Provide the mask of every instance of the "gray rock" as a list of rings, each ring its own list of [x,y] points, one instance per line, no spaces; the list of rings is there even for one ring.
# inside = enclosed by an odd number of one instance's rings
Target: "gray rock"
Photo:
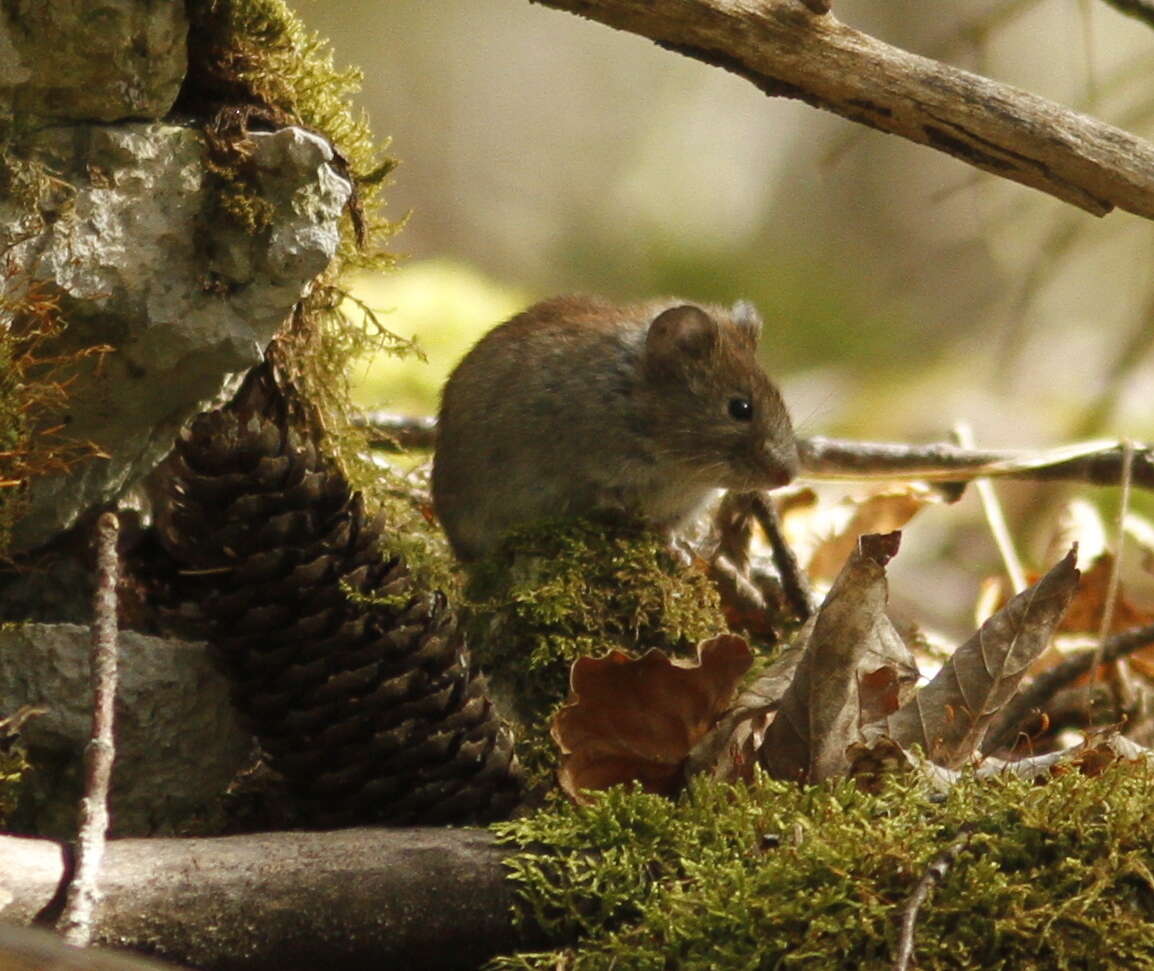
[[[220,795],[252,755],[252,738],[241,729],[229,700],[229,683],[211,664],[205,645],[121,631],[119,638],[119,683],[115,719],[116,755],[110,801],[112,828],[117,835],[144,835],[180,829],[217,811]],[[35,771],[26,777],[19,821],[45,835],[69,838],[75,834],[75,814],[82,787],[82,754],[90,732],[89,628],[82,625],[10,625],[0,629],[0,714],[7,714],[26,704],[45,706],[47,712],[28,721],[21,736]]]
[[[0,121],[19,115],[23,124],[52,120],[112,122],[127,119],[158,119],[166,114],[176,99],[186,69],[188,24],[184,4],[175,0],[10,0],[0,5]]]
[[[116,126],[59,126],[39,133],[34,152],[63,183],[50,218],[38,220],[13,199],[0,199],[0,249],[31,278],[59,294],[72,346],[112,345],[115,350],[93,361],[70,392],[66,434],[96,444],[110,457],[85,463],[65,475],[37,480],[29,494],[27,514],[14,530],[14,551],[42,545],[94,505],[112,501],[147,474],[167,452],[182,423],[232,391],[241,374],[260,360],[264,347],[337,250],[342,212],[352,188],[331,166],[332,150],[321,138],[295,128],[251,135],[252,190],[271,216],[267,229],[252,234],[221,215],[215,204],[220,185],[206,168],[203,137],[194,129],[158,124],[127,124]]]

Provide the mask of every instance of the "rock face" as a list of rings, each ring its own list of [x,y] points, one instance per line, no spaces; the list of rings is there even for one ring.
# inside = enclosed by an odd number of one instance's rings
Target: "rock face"
[[[184,77],[188,26],[184,4],[167,0],[9,0],[0,6],[0,121],[17,116],[23,119],[114,122],[122,119],[161,118],[172,106]]]
[[[219,205],[220,181],[207,169],[203,136],[196,130],[154,122],[111,126],[70,125],[46,128],[35,136],[31,153],[59,179],[34,213],[21,200],[0,198],[0,249],[28,280],[42,284],[58,295],[72,347],[107,344],[112,346],[70,391],[68,414],[61,416],[70,437],[96,443],[110,458],[86,463],[65,476],[38,480],[29,496],[28,513],[14,531],[14,550],[34,548],[73,524],[88,507],[110,501],[145,474],[167,453],[182,423],[234,388],[234,379],[259,361],[266,344],[337,250],[342,211],[352,188],[331,166],[332,151],[322,139],[296,128],[253,134],[245,188],[265,227],[253,232],[224,215]]]
[[[110,805],[113,832],[120,836],[170,832],[210,813],[231,780],[252,755],[251,737],[240,728],[229,698],[229,682],[213,667],[204,645],[121,631],[115,732],[117,748]],[[90,733],[89,627],[75,625],[11,625],[0,631],[0,712],[10,713],[27,704],[43,706],[47,713],[28,720],[21,735],[35,769],[22,781],[21,823],[41,833],[69,838],[75,833],[75,814],[82,788],[82,753]]]

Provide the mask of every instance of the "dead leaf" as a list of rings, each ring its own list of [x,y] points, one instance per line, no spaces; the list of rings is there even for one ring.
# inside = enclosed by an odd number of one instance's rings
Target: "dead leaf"
[[[1103,553],[1094,559],[1088,569],[1082,571],[1077,590],[1057,630],[1063,632],[1099,635],[1115,558],[1111,553]],[[1128,601],[1123,587],[1119,586],[1109,634],[1154,623],[1154,613],[1141,609]]]
[[[1083,775],[1098,776],[1108,767],[1120,761],[1138,761],[1154,757],[1154,752],[1114,730],[1107,734],[1091,737],[1071,752],[1069,764],[1076,767]]]
[[[801,646],[791,646],[741,691],[733,705],[716,726],[697,743],[687,759],[685,769],[687,779],[702,772],[727,781],[752,781],[754,767],[765,732],[775,715],[782,697],[792,681],[804,651]],[[813,624],[812,618],[799,634],[799,638],[807,635]]]
[[[833,506],[815,506],[808,514],[807,527],[811,534],[810,543],[801,545],[810,547],[810,554],[805,558],[807,575],[818,584],[828,582],[836,576],[855,549],[859,537],[868,534],[882,534],[901,529],[926,505],[943,501],[941,491],[919,481],[881,486],[863,496],[848,497]],[[795,511],[791,534],[796,536],[798,515]]]
[[[900,533],[862,536],[814,619],[792,682],[782,696],[778,713],[766,730],[758,755],[763,766],[773,777],[814,783],[847,769],[846,749],[860,736],[863,697],[870,712],[885,710],[891,686],[888,676],[876,674],[883,668],[893,669],[893,686],[916,681],[917,669],[912,656],[884,612],[889,595],[884,568],[900,546]]]
[[[1023,675],[1047,644],[1077,586],[1079,576],[1073,551],[1032,586],[1013,598],[954,653],[931,682],[923,688],[893,716],[870,727],[866,734],[886,734],[905,749],[917,744],[935,763],[955,769],[972,758],[992,718],[1013,695]]]
[[[655,648],[638,659],[616,650],[601,658],[581,657],[572,666],[570,700],[555,716],[551,732],[562,753],[559,784],[575,801],[584,802],[583,790],[603,789],[619,783],[638,781],[645,791],[671,795],[678,791],[684,781],[684,765],[691,750],[731,706],[738,683],[752,662],[752,654],[744,638],[726,634],[700,643],[697,663],[674,661]]]

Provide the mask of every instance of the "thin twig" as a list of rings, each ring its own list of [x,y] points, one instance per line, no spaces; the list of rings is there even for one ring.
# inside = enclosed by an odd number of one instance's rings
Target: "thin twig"
[[[1125,542],[1125,524],[1130,502],[1130,487],[1133,453],[1133,443],[1126,439],[1123,443],[1123,458],[1121,492],[1116,523],[1115,551],[1107,588],[1096,649],[1095,660],[1091,667],[1091,674],[1087,688],[1086,696],[1088,705],[1090,694],[1090,687],[1096,679],[1102,664],[1102,654],[1113,624],[1114,616],[1119,589],[1121,566]]]
[[[117,544],[119,524],[116,514],[109,512],[101,515],[96,524],[97,570],[91,659],[93,688],[93,710],[91,736],[85,751],[85,794],[81,802],[75,870],[57,928],[73,946],[86,947],[91,939],[94,908],[99,898],[99,880],[108,823],[108,796],[114,755],[113,724],[117,677],[117,603],[116,590],[118,579]]]
[[[1115,441],[1095,441],[1043,450],[976,450],[941,442],[922,445],[844,440],[816,436],[797,441],[805,478],[827,480],[916,479],[935,482],[961,482],[980,477],[991,477],[1049,481],[1054,480],[1083,482],[1095,485],[1119,485],[1122,479],[1123,445]],[[355,423],[369,430],[371,447],[386,449],[432,449],[435,443],[436,421],[431,417],[408,417],[377,411],[360,416]],[[1154,445],[1132,445],[1132,485],[1154,491]]]
[[[369,447],[394,452],[412,449],[429,450],[433,448],[436,440],[436,419],[431,417],[415,417],[398,415],[385,412],[369,412],[354,418],[354,424],[369,430]]]
[[[945,851],[931,861],[907,902],[903,910],[898,952],[893,965],[894,971],[908,971],[913,956],[914,944],[914,933],[919,910],[935,886],[943,880],[952,865],[971,840],[973,834],[967,824],[963,826],[959,834]]]
[[[1154,644],[1154,624],[1110,636],[1104,643],[1101,650],[1089,649],[1072,655],[1053,668],[1038,676],[1004,708],[1001,717],[988,734],[981,748],[982,754],[989,754],[1012,744],[1019,733],[1026,718],[1033,710],[1041,710],[1056,693],[1090,670],[1097,663],[1107,663],[1128,655],[1144,647]]]
[[[1047,450],[973,450],[943,443],[915,445],[853,441],[813,437],[798,442],[804,476],[818,479],[917,479],[925,481],[965,481],[984,476],[1034,480],[1056,480],[1079,481],[1097,485],[1119,485],[1124,448],[1120,442],[1104,441],[1080,443]],[[1136,486],[1154,490],[1154,445],[1134,445],[1132,464],[1132,482]]]
[[[1011,582],[1012,590],[1015,595],[1025,590],[1028,585],[1024,569],[1007,525],[1001,504],[989,478],[982,477],[974,480],[974,485],[979,496],[988,525]],[[962,447],[973,449],[974,441],[972,430],[966,422],[959,422],[955,427],[955,436]]]

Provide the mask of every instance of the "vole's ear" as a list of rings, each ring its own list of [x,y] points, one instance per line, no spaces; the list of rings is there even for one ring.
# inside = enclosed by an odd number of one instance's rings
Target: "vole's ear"
[[[757,309],[752,303],[743,300],[735,303],[732,307],[730,312],[731,318],[740,331],[748,335],[754,347],[756,347],[762,330],[763,322]]]
[[[719,338],[719,330],[716,321],[702,309],[691,305],[682,305],[665,310],[651,321],[646,340],[646,358],[650,365],[660,368],[685,362],[686,358],[700,359],[707,357],[717,345]]]

